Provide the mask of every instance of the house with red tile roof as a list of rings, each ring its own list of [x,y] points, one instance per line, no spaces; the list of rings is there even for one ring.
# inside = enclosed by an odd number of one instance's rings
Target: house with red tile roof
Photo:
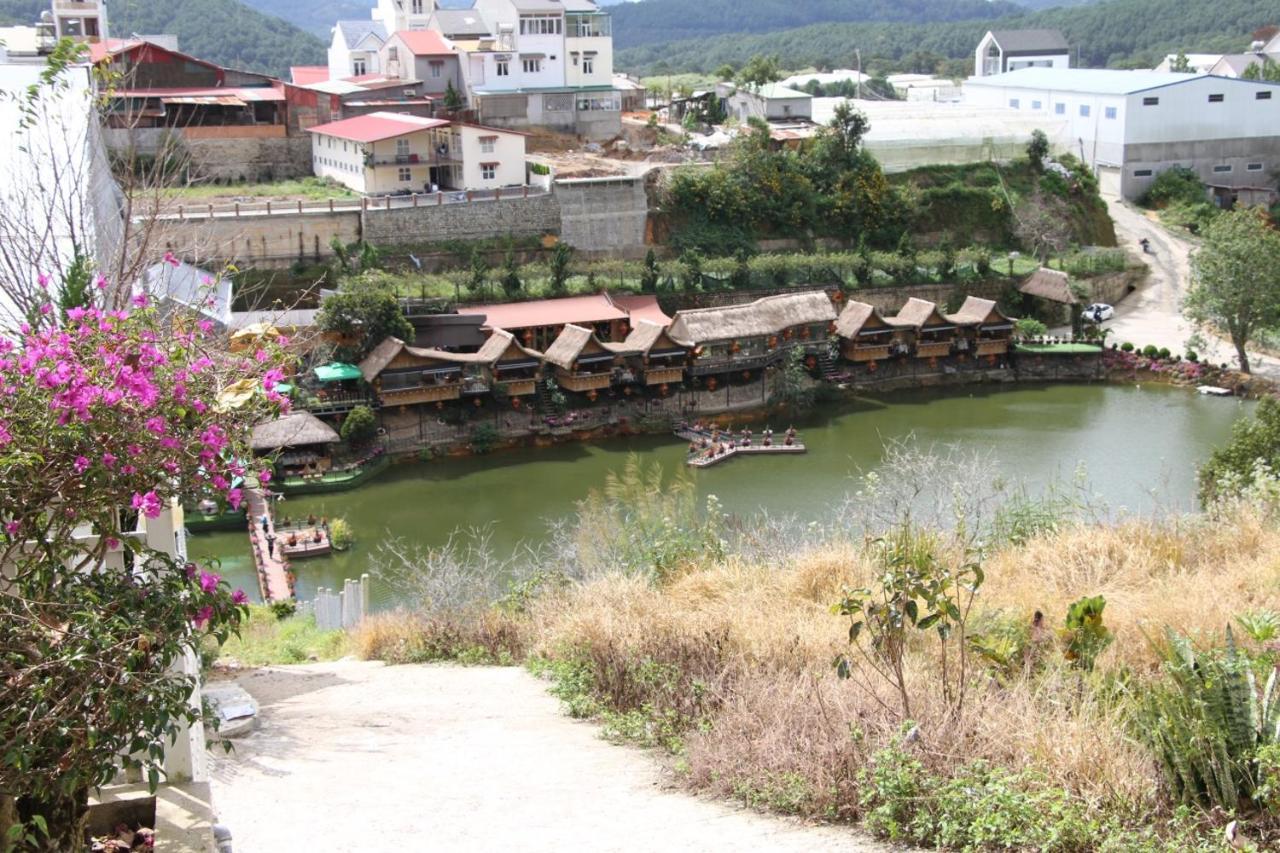
[[[421,83],[425,92],[432,95],[443,96],[450,87],[464,100],[466,90],[459,53],[453,45],[439,33],[429,30],[402,30],[392,34],[381,49],[382,67],[388,76]]]

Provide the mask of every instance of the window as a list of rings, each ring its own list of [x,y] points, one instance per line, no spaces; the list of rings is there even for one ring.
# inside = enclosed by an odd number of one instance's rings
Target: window
[[[1081,117],[1089,117],[1091,113],[1091,109],[1089,105],[1080,105],[1079,109],[1079,113]]]
[[[497,137],[495,136],[486,136],[479,139],[480,143],[481,153],[489,154],[494,153]]]
[[[1154,172],[1150,169],[1138,169],[1133,172],[1133,177],[1151,177]]]
[[[1031,103],[1031,110],[1038,110],[1042,109],[1042,102],[1039,100],[1033,100]]]
[[[481,176],[483,180],[492,180],[496,179],[496,171],[498,163],[485,163],[481,165]]]
[[[400,182],[410,182],[412,179],[412,170],[407,167],[402,167],[398,169],[398,178]]]
[[[1214,173],[1228,173],[1232,172],[1233,168],[1231,165],[1227,165],[1216,165],[1212,168]]]
[[[352,70],[353,76],[361,76],[367,74],[367,64],[365,58],[352,58]]]
[[[444,63],[440,61],[432,61],[429,63],[431,78],[440,78],[442,75]]]
[[[562,19],[558,16],[542,16],[531,15],[520,17],[520,34],[525,35],[558,35],[562,33]]]
[[[571,61],[576,68],[579,64],[579,54],[576,52],[571,52]]]
[[[1056,103],[1054,106],[1054,110],[1055,114],[1060,115],[1064,115],[1066,111],[1066,103]]]
[[[1117,107],[1106,107],[1104,111],[1105,118],[1113,120],[1117,118]]]
[[[424,4],[423,0],[412,0],[412,14],[422,14],[424,10]]]
[[[1220,103],[1224,101],[1224,95],[1220,93],[1214,94],[1208,94],[1208,103]]]
[[[1255,100],[1270,100],[1272,97],[1272,92],[1268,90],[1266,91],[1259,91],[1255,93]]]
[[[1159,97],[1143,97],[1143,106],[1154,106],[1159,105]]]
[[[501,77],[510,76],[510,64],[508,60],[500,60],[496,62],[496,76]]]
[[[408,139],[404,138],[400,138],[396,140],[396,157],[408,156],[410,147],[410,143]]]
[[[1263,170],[1264,164],[1260,163],[1250,163],[1246,165],[1247,171],[1254,172],[1259,172]]]
[[[590,56],[584,56],[582,63],[582,70],[584,74],[589,75],[594,73],[594,57]]]
[[[1018,109],[1020,105],[1020,101],[1016,98],[1009,99],[1009,107],[1013,109]]]
[[[541,59],[522,59],[523,72],[526,74],[537,74],[541,72],[542,68],[542,63]]]
[[[348,143],[345,139],[342,144],[344,153],[347,152],[348,148]]]

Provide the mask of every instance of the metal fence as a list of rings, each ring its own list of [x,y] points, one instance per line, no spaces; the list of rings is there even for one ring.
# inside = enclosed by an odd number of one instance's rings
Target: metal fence
[[[314,615],[318,629],[326,631],[351,629],[361,624],[368,615],[370,594],[370,576],[364,573],[359,580],[345,579],[342,590],[336,591],[326,588],[319,588],[313,601],[299,603],[298,613]]]
[[[320,201],[301,201],[234,202],[227,204],[179,204],[161,212],[160,219],[194,219],[255,217],[278,215],[323,214],[347,212],[378,211],[472,203],[533,197],[545,195],[550,191],[539,187],[521,186],[491,190],[453,191],[364,197],[348,199],[331,199]]]

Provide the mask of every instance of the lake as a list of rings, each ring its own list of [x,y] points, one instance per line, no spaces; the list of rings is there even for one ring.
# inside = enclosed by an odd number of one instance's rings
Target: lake
[[[1160,385],[1097,385],[979,386],[957,390],[900,392],[828,406],[797,425],[809,451],[806,455],[738,458],[692,474],[701,495],[716,494],[727,511],[747,516],[760,510],[826,520],[828,510],[854,488],[853,476],[879,465],[886,442],[913,436],[922,444],[951,444],[994,453],[1004,474],[1023,480],[1033,491],[1055,480],[1070,480],[1079,465],[1085,466],[1092,490],[1113,508],[1146,514],[1195,507],[1195,467],[1229,437],[1232,423],[1254,404],[1230,398],[1214,398]],[[441,546],[457,529],[492,524],[494,546],[508,553],[522,542],[537,542],[545,536],[548,520],[566,517],[588,492],[603,485],[608,472],[620,470],[630,453],[673,472],[682,468],[686,445],[675,438],[646,436],[398,466],[355,492],[285,500],[278,512],[297,518],[309,514],[347,517],[359,541],[348,553],[294,563],[299,598],[310,599],[318,586],[336,587],[365,571],[377,543],[388,535],[425,546]],[[188,548],[194,558],[220,557],[223,574],[256,598],[257,587],[245,532],[193,536]],[[374,603],[384,607],[396,603],[395,589],[375,588]],[[780,433],[788,424],[773,423]]]

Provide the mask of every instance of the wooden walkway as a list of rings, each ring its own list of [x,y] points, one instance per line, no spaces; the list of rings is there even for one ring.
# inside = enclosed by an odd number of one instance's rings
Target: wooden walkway
[[[700,448],[703,441],[714,442],[722,448],[719,453],[711,455],[709,450],[690,451],[686,461],[688,466],[698,468],[707,468],[739,455],[783,455],[802,454],[806,452],[806,446],[797,438],[793,438],[792,444],[774,443],[767,445],[754,441],[749,446],[738,443],[734,436],[726,433],[714,440],[712,431],[706,430],[697,430],[690,427],[681,427],[674,430],[677,436]],[[730,440],[736,441],[733,447],[727,446]]]
[[[274,548],[269,550],[269,536],[276,537],[274,520],[269,503],[260,487],[247,489],[247,500],[250,542],[257,570],[262,600],[268,604],[280,601],[294,600],[294,590],[290,580],[290,565],[282,551],[282,541],[277,537],[274,541]],[[264,515],[266,519],[265,532],[263,524]]]

